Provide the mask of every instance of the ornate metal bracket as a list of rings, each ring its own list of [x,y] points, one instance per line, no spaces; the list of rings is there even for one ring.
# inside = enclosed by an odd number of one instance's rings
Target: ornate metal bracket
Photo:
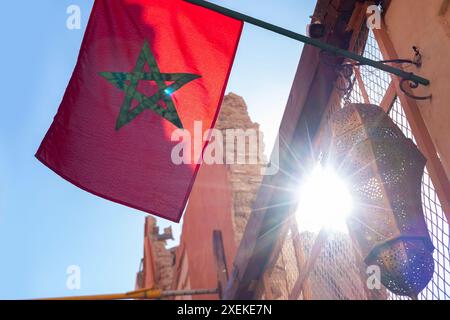
[[[353,73],[353,68],[361,66],[368,66],[369,64],[362,62],[348,62],[341,64],[331,63],[322,55],[328,51],[322,50],[321,52],[322,58],[322,62],[329,66],[334,67],[336,71],[339,75],[341,79],[343,79],[345,84],[343,86],[336,83],[336,89],[340,91],[344,92],[345,95],[349,94],[353,87],[354,83],[354,79],[352,79]],[[412,99],[419,100],[428,100],[432,98],[432,95],[424,96],[418,96],[411,94],[405,86],[408,82],[410,89],[417,89],[421,83],[413,79],[413,73],[409,73],[410,77],[401,78],[400,85],[400,90],[408,97]],[[377,61],[378,63],[385,64],[391,63],[398,64],[408,64],[413,65],[419,68],[422,66],[422,56],[419,49],[415,46],[413,46],[414,56],[413,60],[407,59],[401,59],[385,60]]]
[[[409,86],[411,89],[415,89],[419,87],[419,83],[406,79],[402,79],[400,83],[400,90],[408,97],[412,99],[419,100],[430,100],[432,99],[432,95],[431,94],[427,96],[417,96],[412,94],[406,89],[405,88],[405,83],[409,82]]]

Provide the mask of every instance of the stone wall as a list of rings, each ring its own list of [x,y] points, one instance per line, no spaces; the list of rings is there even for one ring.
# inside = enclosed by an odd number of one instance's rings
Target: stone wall
[[[250,150],[249,145],[249,139],[246,139],[246,154],[247,164],[231,164],[227,164],[233,199],[233,209],[232,216],[235,233],[235,239],[238,246],[245,230],[246,224],[252,211],[252,207],[262,180],[262,176],[261,172],[265,159],[263,155],[264,151],[264,146],[258,124],[253,122],[248,113],[247,106],[243,98],[233,93],[230,93],[224,97],[222,108],[216,126],[217,129],[222,130],[225,137],[227,129],[240,129],[244,130],[252,129],[256,131],[258,138],[258,146],[257,155],[254,154],[255,150]],[[248,161],[252,155],[258,158],[258,164],[248,164]],[[232,145],[226,144],[225,150],[231,151]],[[245,132],[241,132],[241,136]]]
[[[146,242],[144,246],[144,260],[143,269],[138,274],[138,279],[137,284],[138,288],[147,288],[152,287],[164,290],[168,290],[171,288],[175,258],[174,249],[166,249],[166,241],[172,238],[171,229],[169,228],[164,229],[163,233],[159,233],[159,228],[156,224],[156,219],[151,216],[146,217],[144,241]]]
[[[174,251],[166,249],[166,245],[165,241],[154,241],[155,248],[156,268],[158,270],[157,285],[158,289],[167,290],[171,289],[173,273],[174,259],[175,261]]]

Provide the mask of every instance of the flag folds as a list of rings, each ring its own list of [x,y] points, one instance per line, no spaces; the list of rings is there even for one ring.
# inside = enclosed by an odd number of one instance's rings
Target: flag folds
[[[195,163],[175,164],[171,157],[172,149],[179,143],[171,139],[174,130],[185,130],[194,135],[194,121],[201,121],[203,131],[212,128],[216,120],[239,40],[242,29],[242,22],[180,0],[96,0],[88,24],[75,69],[55,118],[35,156],[53,171],[82,189],[102,197],[176,222],[180,220],[199,166]]]

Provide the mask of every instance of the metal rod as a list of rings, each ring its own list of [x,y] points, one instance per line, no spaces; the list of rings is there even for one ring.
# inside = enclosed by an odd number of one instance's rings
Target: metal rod
[[[218,288],[213,289],[204,289],[182,290],[171,290],[165,291],[154,289],[142,289],[125,293],[109,294],[99,295],[79,296],[63,297],[40,299],[36,300],[112,300],[135,299],[158,299],[166,297],[176,296],[197,295],[210,294],[214,294],[218,293]]]
[[[411,81],[415,83],[427,86],[431,83],[429,80],[409,72],[406,72],[402,70],[380,62],[369,59],[349,51],[330,45],[319,40],[308,37],[252,17],[226,8],[203,0],[184,0],[190,3],[209,9],[235,19],[240,20],[285,36],[290,38],[332,53],[338,56],[342,56],[361,63],[384,71],[398,76],[403,79]]]
[[[175,290],[163,291],[161,295],[162,297],[175,296],[197,295],[212,294],[217,294],[218,292],[218,288],[214,288],[216,289],[203,289],[183,290]]]

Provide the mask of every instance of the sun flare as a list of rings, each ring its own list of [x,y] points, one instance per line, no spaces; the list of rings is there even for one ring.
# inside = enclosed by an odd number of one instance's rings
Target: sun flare
[[[346,219],[350,215],[353,206],[352,201],[352,197],[345,181],[332,168],[324,167],[319,164],[312,171],[301,186],[299,190],[299,201],[296,215],[297,225],[301,231],[308,231],[317,232],[324,228],[330,229],[334,231],[347,233]]]

